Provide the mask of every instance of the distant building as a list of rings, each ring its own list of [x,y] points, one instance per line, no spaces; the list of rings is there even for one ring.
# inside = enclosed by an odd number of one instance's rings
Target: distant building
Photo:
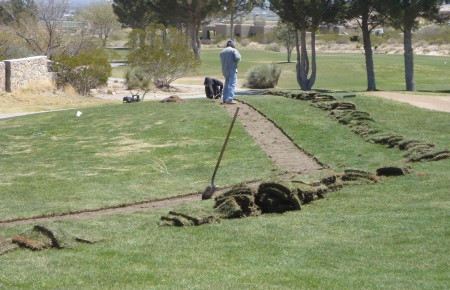
[[[235,20],[233,36],[242,38],[259,37],[263,40],[265,40],[266,36],[271,33],[273,29],[277,24],[279,17],[271,11],[259,8],[255,8],[252,12],[245,16]],[[202,30],[201,38],[206,41],[211,40],[218,36],[222,38],[230,38],[232,35],[230,21],[228,20],[217,20],[201,28]]]
[[[439,16],[440,18],[449,20],[450,16],[450,4],[445,4],[441,6],[439,12]]]
[[[247,38],[260,36],[263,40],[273,29],[277,23],[272,21],[256,21],[252,23],[235,23],[233,36],[236,37]],[[231,26],[229,22],[227,23],[212,23],[209,25],[203,27],[201,36],[203,40],[212,40],[218,35],[222,38],[227,38],[231,37]]]

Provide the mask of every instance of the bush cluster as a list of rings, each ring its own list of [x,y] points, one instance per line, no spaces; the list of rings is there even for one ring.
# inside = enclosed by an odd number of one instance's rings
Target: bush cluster
[[[132,69],[128,74],[129,77],[133,76],[141,79],[140,81],[142,89],[148,88],[148,84],[151,80],[155,86],[159,88],[165,87],[169,87],[171,83],[199,67],[200,65],[200,59],[195,55],[189,45],[189,39],[175,27],[152,26],[147,28],[146,31],[150,36],[140,47],[129,54],[127,59]]]
[[[278,83],[279,78],[281,74],[281,68],[280,68],[274,64],[263,64],[250,68],[246,77],[247,78],[246,83],[243,85],[250,88],[261,89],[274,88]]]
[[[108,60],[108,56],[106,52],[102,50],[95,50],[93,51],[84,52],[74,56],[65,54],[56,57],[52,67],[52,69],[56,76],[55,78],[56,84],[59,89],[65,88],[67,86],[72,86],[80,95],[88,95],[90,90],[107,84],[108,77],[111,75],[111,67]]]
[[[276,52],[280,52],[281,51],[281,47],[278,43],[274,42],[275,43],[272,43],[265,45],[265,50]]]

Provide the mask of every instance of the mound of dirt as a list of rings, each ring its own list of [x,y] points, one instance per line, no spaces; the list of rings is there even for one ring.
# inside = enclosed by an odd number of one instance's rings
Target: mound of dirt
[[[202,218],[178,212],[173,211],[169,211],[169,214],[166,216],[162,216],[160,219],[160,226],[197,226],[210,223],[217,222],[220,220],[216,217],[212,215],[207,216]]]
[[[251,189],[244,185],[235,187],[221,195],[215,198],[215,203],[214,207],[219,214],[223,218],[237,218],[260,215],[261,211],[255,202],[255,192]]]
[[[268,182],[260,184],[256,197],[256,203],[261,209],[262,213],[282,213],[288,211],[297,210],[301,210],[301,202],[298,195],[296,190],[294,188],[290,188],[290,185],[277,182]]]
[[[17,236],[11,238],[0,242],[0,255],[2,255],[16,250],[22,248],[38,251],[50,248],[62,249],[63,248],[70,248],[74,247],[76,243],[95,243],[96,241],[71,235],[66,232],[61,228],[36,225],[31,229],[26,231]]]
[[[162,103],[168,103],[177,102],[181,102],[185,101],[183,99],[176,95],[174,95],[167,97],[160,101]]]
[[[342,186],[337,175],[328,175],[319,181],[309,183],[298,180],[290,182],[282,181],[278,180],[260,183],[255,190],[244,184],[238,185],[223,194],[216,197],[214,206],[215,214],[202,217],[198,217],[198,214],[183,214],[170,211],[168,215],[161,217],[159,225],[164,226],[196,226],[218,221],[221,219],[229,219],[249,217],[269,213],[283,213],[289,211],[301,210],[301,205],[309,203],[316,199],[323,198],[324,193],[342,188]]]

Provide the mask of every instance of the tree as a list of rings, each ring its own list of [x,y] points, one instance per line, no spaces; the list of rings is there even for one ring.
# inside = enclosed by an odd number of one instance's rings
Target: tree
[[[26,48],[21,41],[21,40],[14,35],[10,33],[6,32],[0,32],[0,60],[26,57],[30,55],[30,51],[26,49]]]
[[[263,7],[265,2],[264,0],[221,0],[221,6],[225,8],[223,12],[225,16],[230,16],[230,29],[231,39],[234,39],[234,26],[235,20],[239,17],[248,13],[254,9],[252,8],[259,7]]]
[[[376,6],[377,0],[347,0],[343,10],[346,19],[355,19],[361,29],[363,38],[363,44],[365,57],[367,80],[367,91],[376,91],[376,84],[373,57],[373,53],[371,41],[371,35],[373,30],[383,23],[387,17],[385,6],[378,5],[378,11]]]
[[[56,50],[61,47],[63,35],[62,24],[62,19],[68,7],[69,0],[36,0],[32,1],[23,1],[24,5],[23,9],[16,10],[12,2],[1,2],[0,4],[4,12],[8,13],[9,20],[7,24],[2,27],[6,30],[13,33],[24,40],[31,50],[38,54],[43,54],[51,59],[54,55]]]
[[[336,21],[338,8],[343,4],[341,0],[269,0],[271,9],[278,14],[282,21],[292,24],[296,31],[295,35],[296,39],[297,61],[296,69],[297,73],[297,80],[302,90],[307,91],[311,90],[315,82],[317,72],[315,42],[315,35],[319,25],[324,22],[327,23]],[[310,42],[311,50],[311,65],[309,60],[307,48],[306,34],[308,30],[312,33]],[[310,71],[310,64],[311,66],[311,74]]]
[[[202,25],[208,22],[208,17],[215,15],[221,10],[220,0],[153,0],[148,3],[149,8],[157,14],[158,14],[160,18],[170,20],[177,25],[180,29],[184,29],[190,37],[190,44],[193,51],[196,56],[199,57],[201,50],[201,44],[199,36],[199,32]]]
[[[200,55],[201,45],[199,34],[201,26],[209,21],[209,17],[216,15],[221,11],[220,0],[138,0],[134,1],[122,0],[114,0],[113,6],[114,12],[118,15],[120,22],[130,27],[144,29],[151,23],[162,24],[176,27],[181,31],[186,32],[190,37],[190,44],[193,51],[197,57]]]
[[[80,16],[81,19],[89,24],[92,31],[95,34],[102,40],[103,47],[105,47],[108,39],[115,31],[119,29],[119,23],[111,5],[105,2],[95,2],[87,6],[81,11]]]
[[[149,7],[151,0],[141,0],[137,1],[121,0],[113,0],[112,6],[114,12],[117,16],[119,20],[123,25],[127,27],[143,29],[152,23],[157,23],[161,21],[157,14],[153,11],[149,9]]]
[[[28,13],[27,9],[27,5],[32,5],[32,2],[27,0],[12,0],[8,1],[0,1],[0,23],[5,24],[6,24],[10,23],[14,21],[14,16],[19,14],[22,13]],[[33,17],[33,15],[29,13],[28,17]]]
[[[390,8],[389,17],[390,22],[395,28],[400,29],[403,33],[404,57],[406,91],[415,91],[416,87],[414,75],[414,56],[412,44],[412,32],[418,25],[418,18],[431,19],[433,20],[437,19],[440,5],[444,2],[441,0],[380,0],[379,5],[386,5]]]
[[[274,27],[273,32],[276,38],[280,43],[286,47],[287,53],[287,62],[291,63],[291,58],[292,50],[294,49],[295,45],[295,35],[296,31],[292,24],[288,23],[284,23],[279,21],[277,25],[277,26]]]
[[[200,64],[199,60],[190,49],[188,39],[178,30],[174,28],[167,28],[154,26],[146,29],[155,37],[150,37],[150,42],[137,50],[129,54],[128,61],[132,69],[139,68],[141,72],[140,74],[153,79],[153,83],[158,87],[164,87],[168,88],[173,81],[181,77],[187,73],[197,68]]]

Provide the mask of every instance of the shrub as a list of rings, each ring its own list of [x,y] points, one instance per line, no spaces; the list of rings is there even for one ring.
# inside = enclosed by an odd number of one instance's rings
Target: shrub
[[[246,47],[252,42],[247,38],[243,39],[240,40],[240,45],[244,47]]]
[[[423,27],[415,32],[413,38],[414,36],[414,41],[423,41],[429,44],[434,45],[442,45],[449,44],[450,42],[450,27],[433,24],[434,25],[428,25]]]
[[[337,44],[349,44],[350,42],[350,37],[349,39],[347,35],[338,35],[338,37],[336,41]]]
[[[358,35],[354,35],[350,36],[350,41],[353,42],[359,42],[360,40],[360,36]]]
[[[90,90],[106,84],[109,76],[111,75],[111,67],[108,61],[108,56],[106,52],[102,50],[94,50],[92,51],[84,52],[76,56],[64,55],[57,56],[52,66],[52,70],[56,73],[56,84],[59,89],[66,87],[68,85],[72,86],[80,95],[89,95]]]
[[[138,68],[142,71],[141,75],[151,79],[156,87],[169,87],[172,82],[189,72],[195,70],[200,64],[200,60],[195,56],[190,47],[188,38],[175,28],[168,28],[154,27],[147,30],[152,36],[150,45],[143,45],[137,50],[128,55],[128,59],[129,63],[133,69]]]
[[[126,82],[127,80],[128,89],[139,89],[145,91],[146,91],[151,88],[151,76],[148,75],[143,69],[139,67],[129,69],[126,73]]]
[[[277,43],[271,43],[266,45],[265,46],[265,50],[276,52],[280,52],[281,50],[281,48],[279,44]]]
[[[277,66],[273,64],[263,64],[250,68],[246,75],[247,80],[244,86],[251,88],[258,89],[274,88],[278,83],[279,78],[281,73],[281,69]]]

